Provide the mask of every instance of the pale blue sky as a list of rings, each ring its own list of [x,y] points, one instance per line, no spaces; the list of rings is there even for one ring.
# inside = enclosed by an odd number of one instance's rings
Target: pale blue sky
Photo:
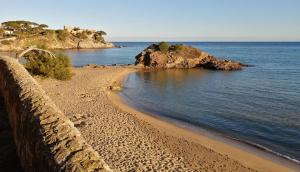
[[[106,31],[109,35],[106,37],[110,40],[152,40],[219,41],[300,41],[300,0],[86,0],[82,1],[76,0],[2,0],[0,10],[0,22],[11,20],[28,20],[47,24],[53,28],[61,28],[65,25],[78,26],[84,28],[88,28]]]

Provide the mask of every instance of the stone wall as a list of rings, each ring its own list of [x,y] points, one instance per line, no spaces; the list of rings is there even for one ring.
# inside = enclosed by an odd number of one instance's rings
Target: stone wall
[[[72,122],[60,111],[49,97],[45,93],[39,84],[35,81],[21,64],[16,60],[10,57],[5,56],[0,58],[0,89],[1,93],[4,97],[5,104],[15,143],[17,148],[17,152],[21,162],[22,168],[26,171],[41,171],[45,172],[50,171],[111,171],[108,166],[93,148],[86,143],[78,130],[74,126]]]

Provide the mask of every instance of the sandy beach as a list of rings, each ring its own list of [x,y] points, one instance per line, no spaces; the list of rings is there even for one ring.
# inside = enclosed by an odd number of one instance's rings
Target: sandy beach
[[[73,121],[75,125],[81,132],[84,137],[104,159],[109,166],[115,171],[269,171],[275,172],[294,171],[250,152],[205,136],[198,133],[194,133],[148,115],[127,106],[114,91],[107,89],[111,86],[120,86],[123,77],[137,69],[127,67],[103,67],[101,68],[73,68],[74,76],[70,81],[60,81],[52,79],[37,79],[47,93],[64,113]]]

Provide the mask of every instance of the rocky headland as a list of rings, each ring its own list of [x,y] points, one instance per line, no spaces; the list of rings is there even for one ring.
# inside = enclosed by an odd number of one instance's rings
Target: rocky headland
[[[136,58],[135,65],[141,66],[143,68],[153,68],[170,69],[179,68],[177,69],[198,68],[204,68],[218,70],[224,70],[228,71],[233,70],[239,70],[243,69],[246,65],[236,61],[219,59],[205,52],[193,47],[185,45],[171,45],[165,42],[162,42],[158,44],[153,44],[148,47],[135,57]]]
[[[66,26],[62,29],[52,30],[54,29],[49,29],[47,25],[43,24],[38,24],[33,22],[25,21],[10,21],[0,24],[0,51],[20,51],[32,46],[36,46],[40,48],[55,49],[81,49],[104,48],[110,48],[114,47],[114,44],[105,41],[103,36],[107,34],[103,31],[101,31],[86,29],[82,29],[78,27],[70,27]]]

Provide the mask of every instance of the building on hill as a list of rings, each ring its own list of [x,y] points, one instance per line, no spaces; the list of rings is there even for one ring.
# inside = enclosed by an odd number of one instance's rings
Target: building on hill
[[[64,26],[64,30],[69,31],[67,32],[71,32],[74,28],[75,27],[69,26]]]
[[[10,29],[4,29],[4,34],[6,35],[10,35],[14,34],[14,30]]]

